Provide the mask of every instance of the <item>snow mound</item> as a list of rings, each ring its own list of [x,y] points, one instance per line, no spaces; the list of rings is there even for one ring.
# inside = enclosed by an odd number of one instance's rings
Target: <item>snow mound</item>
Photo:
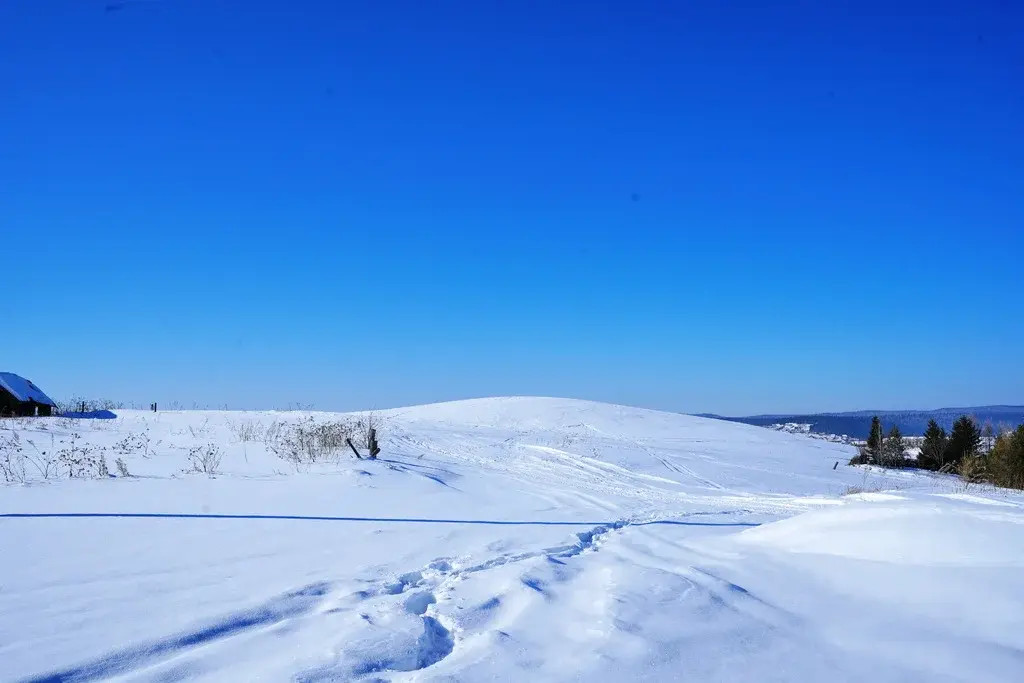
[[[1018,511],[993,513],[964,507],[939,506],[917,500],[906,504],[875,504],[853,503],[812,512],[742,532],[737,537],[738,542],[795,553],[818,554],[900,564],[962,566],[968,567],[989,566],[1024,567],[1024,514]]]
[[[848,495],[847,500],[855,500],[867,502],[884,502],[891,501],[904,500],[907,498],[901,495],[881,492],[865,492]]]

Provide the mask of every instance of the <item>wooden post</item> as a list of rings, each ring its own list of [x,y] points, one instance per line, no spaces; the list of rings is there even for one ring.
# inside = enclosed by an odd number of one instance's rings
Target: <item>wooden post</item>
[[[368,441],[369,455],[370,459],[375,459],[380,452],[380,449],[376,437],[376,430],[372,427],[369,431]]]
[[[367,444],[369,453],[366,459],[375,459],[381,451],[376,438],[376,430],[372,428],[368,430]],[[359,459],[364,459],[352,442],[350,438],[346,438],[346,442],[355,455]]]

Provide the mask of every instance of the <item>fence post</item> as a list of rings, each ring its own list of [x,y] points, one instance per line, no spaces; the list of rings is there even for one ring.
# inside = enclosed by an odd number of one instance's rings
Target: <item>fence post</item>
[[[369,431],[368,441],[369,457],[374,460],[380,452],[376,437],[376,429],[372,427]]]

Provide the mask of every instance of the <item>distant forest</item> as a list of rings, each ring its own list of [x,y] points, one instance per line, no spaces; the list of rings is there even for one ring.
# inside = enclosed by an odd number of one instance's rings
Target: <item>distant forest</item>
[[[946,430],[952,429],[953,423],[962,415],[972,416],[979,425],[989,423],[996,427],[1000,425],[1015,426],[1024,423],[1024,406],[983,406],[962,408],[948,408],[931,411],[865,411],[803,415],[764,415],[745,417],[728,417],[711,414],[702,414],[701,416],[760,426],[787,423],[809,424],[812,432],[826,434],[846,435],[852,438],[867,440],[871,431],[872,417],[876,415],[888,426],[895,425],[904,436],[923,436],[930,420],[934,420]]]

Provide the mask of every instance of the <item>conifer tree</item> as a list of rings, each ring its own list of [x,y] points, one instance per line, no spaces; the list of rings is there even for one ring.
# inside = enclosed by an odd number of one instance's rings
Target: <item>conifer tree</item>
[[[904,462],[904,453],[906,449],[906,445],[898,426],[894,425],[891,429],[885,440],[883,448],[884,454],[883,465],[890,467],[902,467]]]
[[[918,467],[930,470],[938,470],[944,465],[948,439],[945,429],[940,426],[935,419],[930,419],[924,437],[918,459]]]
[[[872,421],[870,435],[867,442],[867,453],[873,462],[877,463],[882,456],[883,442],[883,431],[879,416],[873,416]]]
[[[946,462],[958,463],[966,456],[978,454],[981,443],[981,432],[975,421],[971,417],[964,415],[957,419],[950,434],[946,456]]]

